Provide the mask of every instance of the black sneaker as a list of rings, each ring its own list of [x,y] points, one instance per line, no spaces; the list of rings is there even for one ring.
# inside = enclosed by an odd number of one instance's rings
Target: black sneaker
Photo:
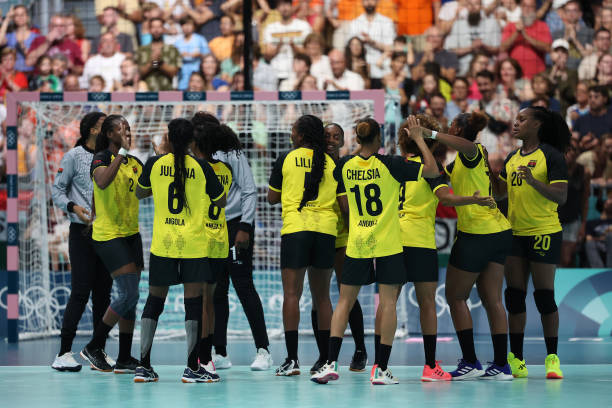
[[[80,353],[81,357],[88,361],[91,365],[92,369],[99,371],[106,372],[112,372],[113,368],[106,362],[105,355],[102,349],[98,349],[92,350],[86,346]]]
[[[322,360],[320,357],[314,364],[310,370],[310,374],[313,375],[318,372],[321,368],[322,366],[326,364],[326,360]]]
[[[157,374],[152,368],[147,368],[142,366],[136,367],[134,381],[135,383],[156,382],[160,379]]]
[[[365,352],[366,351],[356,350],[352,358],[352,360],[350,366],[350,371],[359,372],[364,372],[368,361],[367,357],[367,353]]]
[[[130,356],[126,361],[117,360],[116,364],[114,368],[114,374],[133,374],[138,366],[140,366],[140,361]]]
[[[295,360],[290,360],[288,357],[281,365],[281,366],[276,369],[275,374],[277,376],[291,376],[300,375],[299,361]]]

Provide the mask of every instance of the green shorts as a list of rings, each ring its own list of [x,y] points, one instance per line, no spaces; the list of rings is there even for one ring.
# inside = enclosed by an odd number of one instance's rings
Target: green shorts
[[[353,258],[345,255],[343,271],[341,279],[341,283],[346,285],[361,286],[368,285],[375,282],[381,284],[403,284],[407,282],[406,271],[404,264],[403,253],[399,253],[388,256],[375,258]]]

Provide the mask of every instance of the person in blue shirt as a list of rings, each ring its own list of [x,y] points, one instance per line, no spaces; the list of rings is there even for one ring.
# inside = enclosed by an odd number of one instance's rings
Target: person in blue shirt
[[[198,71],[202,56],[210,53],[207,41],[204,37],[194,32],[195,30],[195,22],[191,17],[187,16],[180,21],[183,34],[175,43],[174,45],[178,50],[182,58],[183,63],[180,70],[178,88],[180,90],[186,90],[188,86],[190,76],[194,72]]]

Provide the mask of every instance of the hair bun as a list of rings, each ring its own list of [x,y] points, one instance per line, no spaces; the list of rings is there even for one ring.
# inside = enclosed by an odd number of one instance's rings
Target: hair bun
[[[488,118],[486,114],[481,112],[473,112],[470,116],[468,120],[468,123],[472,130],[476,132],[476,133],[481,131],[481,130],[485,128],[488,122]]]
[[[357,125],[356,130],[357,135],[360,139],[367,138],[370,132],[370,126],[368,122],[366,121],[362,121]]]

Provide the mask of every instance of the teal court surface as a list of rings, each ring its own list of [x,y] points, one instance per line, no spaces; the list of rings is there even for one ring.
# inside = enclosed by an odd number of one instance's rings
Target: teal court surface
[[[393,374],[401,380],[399,385],[373,386],[368,382],[369,372],[353,373],[347,368],[353,349],[352,338],[346,337],[342,345],[340,380],[326,385],[318,385],[309,381],[309,369],[316,357],[313,337],[300,337],[300,352],[302,375],[294,377],[275,377],[272,372],[251,372],[248,367],[254,354],[252,343],[246,340],[231,341],[228,350],[235,366],[228,370],[218,370],[223,380],[215,384],[184,384],[180,381],[185,357],[185,343],[181,341],[158,342],[153,347],[152,362],[161,379],[158,383],[133,384],[133,376],[94,372],[85,367],[78,373],[62,373],[52,370],[49,366],[58,347],[57,339],[23,341],[16,345],[0,343],[0,407],[136,407],[165,408],[194,407],[263,407],[267,408],[296,407],[405,407],[409,406],[458,407],[589,407],[612,407],[612,339],[560,339],[559,352],[565,376],[564,380],[544,380],[544,345],[542,339],[526,339],[525,350],[530,378],[504,382],[477,381],[446,383],[422,383],[420,379],[423,355],[422,344],[417,341],[396,338],[391,358]],[[453,338],[438,343],[438,356],[446,370],[453,369],[460,349]],[[490,343],[487,336],[479,336],[476,343],[478,356],[483,364],[491,357]],[[270,347],[276,364],[284,357],[284,342],[276,340]],[[107,350],[112,357],[116,354],[116,341],[109,338]],[[79,336],[73,350],[78,351],[88,339]],[[370,353],[373,337],[366,337]],[[137,353],[138,345],[136,341],[132,352]]]

